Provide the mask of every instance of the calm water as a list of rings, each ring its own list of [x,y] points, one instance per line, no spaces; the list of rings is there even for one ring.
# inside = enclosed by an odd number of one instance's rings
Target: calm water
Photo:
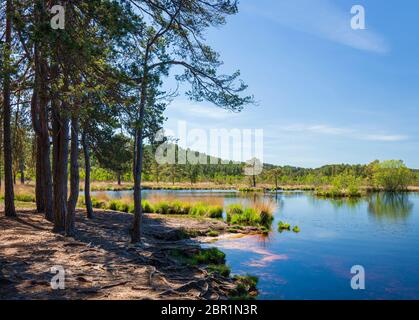
[[[273,230],[268,237],[252,236],[229,240],[222,240],[212,244],[218,247],[227,254],[227,262],[231,267],[234,274],[250,274],[259,276],[260,299],[419,299],[419,194],[376,194],[361,200],[332,200],[315,198],[311,193],[298,192],[259,196],[251,195],[244,196],[235,192],[181,191],[145,191],[144,196],[149,197],[157,193],[161,195],[168,194],[178,197],[222,197],[226,204],[246,201],[250,202],[259,197],[272,199],[277,205]],[[366,270],[366,290],[358,291],[352,290],[350,285],[351,275],[350,270],[353,265],[362,265]],[[286,232],[280,233],[276,230],[277,224],[281,220],[300,227],[301,233]],[[131,192],[113,193],[113,196],[127,195]]]

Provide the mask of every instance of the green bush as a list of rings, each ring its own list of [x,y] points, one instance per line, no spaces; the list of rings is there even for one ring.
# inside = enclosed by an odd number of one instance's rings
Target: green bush
[[[403,161],[389,160],[376,164],[373,169],[373,180],[376,186],[385,190],[386,191],[402,191],[406,190],[413,178],[413,175],[410,169],[407,168]]]

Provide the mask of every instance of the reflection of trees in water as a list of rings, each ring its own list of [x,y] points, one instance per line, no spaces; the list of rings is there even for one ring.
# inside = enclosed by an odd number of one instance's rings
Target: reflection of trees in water
[[[365,198],[360,197],[356,197],[334,198],[328,198],[318,197],[315,195],[313,195],[309,197],[309,203],[313,206],[319,208],[322,204],[326,203],[331,204],[334,209],[338,210],[344,209],[354,211],[358,209],[359,209],[360,205],[365,201]]]
[[[391,219],[393,220],[406,219],[411,213],[414,205],[409,199],[408,193],[378,193],[371,196],[368,200],[368,212],[375,217],[381,219]]]

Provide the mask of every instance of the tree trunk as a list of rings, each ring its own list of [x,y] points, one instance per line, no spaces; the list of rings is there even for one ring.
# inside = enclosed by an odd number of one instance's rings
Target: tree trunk
[[[253,188],[256,188],[256,176],[254,175],[252,175],[252,180]]]
[[[142,220],[143,216],[141,191],[143,158],[143,128],[145,112],[145,108],[147,99],[147,76],[148,72],[147,68],[148,56],[148,52],[146,52],[144,66],[144,75],[141,87],[141,92],[139,116],[139,123],[137,124],[137,128],[135,132],[134,163],[134,168],[133,172],[134,178],[134,218],[131,239],[132,243],[136,243],[141,242],[142,232]]]
[[[41,71],[42,77],[41,84],[39,88],[39,102],[40,136],[41,158],[41,174],[43,186],[43,195],[45,207],[45,218],[50,221],[54,221],[53,206],[53,195],[51,166],[50,153],[50,140],[48,124],[49,124],[48,109],[48,103],[46,79],[47,77],[46,72],[46,67],[44,64]]]
[[[36,139],[36,146],[37,144],[36,153],[36,183],[35,187],[36,203],[37,212],[40,213],[45,211],[44,191],[43,188],[42,169],[42,164],[41,145],[39,136],[37,136]]]
[[[141,182],[142,166],[143,144],[142,142],[143,138],[142,129],[138,128],[135,135],[134,168],[134,219],[132,231],[132,242],[137,243],[141,241],[142,233],[142,217],[143,215],[141,201],[142,203],[141,190]]]
[[[66,236],[73,236],[75,232],[75,215],[76,207],[79,195],[79,169],[78,158],[79,142],[78,138],[79,134],[79,129],[78,116],[77,111],[74,111],[72,116],[71,123],[71,142],[70,165],[70,194],[67,207],[66,226],[65,224],[66,232]]]
[[[19,164],[20,178],[20,182],[23,186],[25,183],[25,175],[24,170],[25,166],[24,161],[23,159],[20,159]]]
[[[94,218],[93,217],[93,211],[91,198],[90,191],[90,175],[91,169],[89,148],[87,140],[86,133],[83,132],[82,139],[82,143],[85,162],[85,184],[84,189],[85,197],[85,201],[87,213],[87,217],[90,219]]]
[[[11,129],[11,102],[10,104],[11,94],[10,86],[11,78],[11,52],[12,30],[12,0],[7,0],[6,5],[6,20],[5,43],[5,55],[3,60],[5,72],[5,75],[3,81],[3,116],[4,160],[5,189],[4,193],[5,211],[5,215],[9,217],[16,217],[16,212],[14,202],[13,176],[12,165],[12,152]]]
[[[68,173],[68,164],[69,122],[67,112],[66,102],[61,103],[57,101],[54,101],[53,112],[53,135],[54,157],[54,178],[53,182],[54,200],[54,232],[60,232],[65,230],[65,220],[67,215]]]
[[[118,185],[121,185],[121,173],[118,172],[117,175],[117,181]]]
[[[34,53],[35,75],[34,87],[31,105],[32,122],[36,137],[37,151],[36,162],[36,198],[38,212],[44,212],[46,220],[54,221],[53,206],[53,200],[52,177],[50,155],[49,117],[48,107],[49,101],[49,93],[48,86],[49,70],[47,62],[44,56],[41,43],[38,40],[34,45]],[[35,18],[37,24],[41,24],[46,15],[43,1],[35,2]]]

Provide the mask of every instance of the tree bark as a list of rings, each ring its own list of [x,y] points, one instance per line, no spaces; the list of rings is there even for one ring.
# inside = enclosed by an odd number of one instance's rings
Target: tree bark
[[[87,213],[87,218],[92,219],[93,217],[93,210],[91,197],[90,192],[90,174],[91,170],[90,157],[89,144],[88,146],[87,136],[85,132],[83,132],[82,137],[82,143],[84,156],[85,164],[85,185],[84,187],[85,201]]]
[[[121,173],[118,172],[117,175],[117,181],[118,185],[121,185]]]
[[[71,123],[71,142],[70,165],[70,194],[67,206],[67,210],[66,223],[65,227],[66,229],[66,236],[73,236],[75,232],[75,215],[76,207],[79,195],[79,166],[78,162],[79,138],[78,140],[79,132],[79,122],[77,110],[73,112]]]
[[[54,178],[53,182],[54,202],[54,232],[60,232],[65,230],[65,222],[67,214],[68,176],[68,154],[69,132],[69,121],[67,111],[66,102],[53,101],[53,131],[54,161]]]
[[[11,129],[11,102],[10,104],[11,94],[10,86],[11,80],[11,52],[12,30],[12,14],[13,16],[12,0],[7,0],[6,5],[6,20],[5,43],[5,55],[3,60],[4,62],[5,75],[3,81],[3,115],[4,161],[5,189],[5,215],[8,217],[17,217],[14,203],[13,174],[12,165],[12,152]]]
[[[142,128],[138,128],[135,135],[134,168],[134,219],[131,238],[132,243],[136,243],[141,242],[142,232],[142,217],[143,215],[141,201],[142,203],[141,186],[142,165],[143,145],[143,137]]]
[[[45,211],[44,192],[43,188],[42,169],[42,162],[41,147],[40,138],[38,135],[36,138],[36,146],[37,144],[36,151],[36,183],[35,187],[36,203],[37,212],[40,213]]]
[[[44,56],[44,47],[39,39],[34,45],[34,53],[35,75],[34,87],[31,105],[32,122],[36,137],[37,151],[36,162],[36,200],[38,212],[44,212],[46,220],[54,221],[53,206],[53,198],[52,177],[50,155],[49,115],[48,109],[49,97],[48,82],[49,74],[49,69],[48,64]],[[45,2],[41,0],[34,3],[35,19],[37,25],[41,25],[46,16],[45,11]]]
[[[132,243],[136,243],[141,242],[143,227],[142,219],[143,217],[141,188],[142,178],[143,154],[143,128],[145,112],[145,108],[147,99],[147,76],[148,72],[147,67],[148,57],[148,53],[146,53],[144,65],[144,75],[141,87],[141,92],[139,116],[139,123],[137,124],[137,128],[135,132],[134,161],[133,176],[134,174],[134,218],[131,239]]]
[[[23,186],[25,183],[25,175],[24,170],[25,166],[24,161],[23,159],[20,159],[19,164],[20,178],[20,182]]]

